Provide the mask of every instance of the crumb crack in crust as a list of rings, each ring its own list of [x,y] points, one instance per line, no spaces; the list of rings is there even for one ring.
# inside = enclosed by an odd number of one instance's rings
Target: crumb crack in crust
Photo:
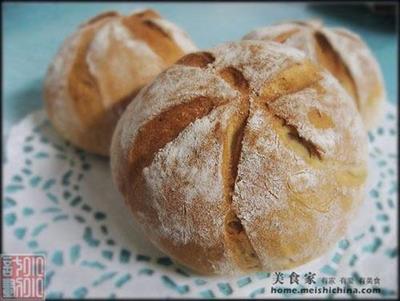
[[[261,268],[261,263],[242,224],[240,219],[232,206],[232,199],[235,192],[234,190],[237,177],[237,171],[242,149],[242,143],[244,132],[250,112],[250,88],[248,82],[240,71],[232,66],[228,66],[219,71],[219,75],[234,89],[238,91],[241,95],[241,100],[240,109],[234,117],[230,119],[225,135],[223,149],[223,172],[225,204],[227,208],[224,220],[224,235],[227,252],[231,252],[234,259],[239,268],[247,271],[256,270]]]
[[[349,96],[333,77],[307,60],[301,52],[272,42],[243,41],[238,43],[227,43],[210,50],[187,55],[159,76],[138,94],[139,101],[132,102],[120,120],[113,138],[111,162],[113,177],[140,226],[157,246],[176,260],[202,273],[235,274],[258,270],[270,271],[294,267],[310,260],[323,252],[342,235],[350,215],[357,207],[362,198],[366,172],[365,133],[355,107]]]
[[[314,34],[314,38],[316,41],[316,51],[318,59],[322,66],[331,72],[339,81],[344,87],[348,93],[352,96],[355,101],[358,110],[360,110],[360,101],[354,80],[354,79],[349,68],[344,60],[342,55],[335,50],[330,41],[326,38],[322,32],[316,31]]]

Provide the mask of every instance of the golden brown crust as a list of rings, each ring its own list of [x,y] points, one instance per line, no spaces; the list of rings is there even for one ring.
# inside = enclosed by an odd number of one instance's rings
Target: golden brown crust
[[[305,63],[296,64],[284,70],[275,77],[264,86],[261,92],[261,97],[266,104],[275,100],[285,95],[297,92],[309,87],[317,82],[321,79],[320,71],[321,71],[318,67],[311,63],[306,61]]]
[[[89,71],[89,67],[86,61],[86,55],[91,42],[95,33],[96,28],[90,28],[82,34],[78,48],[77,47],[76,57],[69,73],[68,84],[68,92],[71,97],[72,105],[75,108],[74,113],[82,123],[82,128],[92,128],[102,130],[107,129],[99,124],[104,117],[105,116],[100,117],[103,113],[103,107],[100,101],[101,97],[97,81]],[[103,136],[94,134],[87,137],[78,137],[76,138],[92,152],[91,145],[98,143],[100,148],[107,148],[107,139],[110,139],[110,135],[104,135],[105,141],[99,138]]]
[[[300,30],[298,29],[293,29],[286,32],[280,34],[273,39],[273,41],[280,43],[283,43],[294,34],[298,32]]]
[[[152,161],[156,152],[163,147],[169,142],[176,138],[180,132],[196,119],[201,118],[211,112],[220,102],[219,100],[202,96],[199,96],[187,102],[175,106],[163,112],[145,124],[139,131],[134,143],[137,147],[131,149],[129,156],[129,161],[130,179],[129,183],[134,183],[143,168],[149,165]]]
[[[144,19],[155,18],[153,19],[161,18],[161,15],[157,12],[154,10],[150,9],[146,9],[141,11],[140,11],[135,14],[137,16],[140,18]]]
[[[117,120],[110,120],[99,99],[101,98],[97,81],[88,70],[88,66],[85,60],[85,56],[92,40],[97,30],[111,18],[116,15],[111,13],[99,16],[91,20],[86,27],[82,28],[79,37],[72,37],[72,40],[65,43],[64,48],[69,46],[65,44],[74,44],[74,51],[70,51],[69,55],[73,54],[68,61],[69,66],[64,66],[65,70],[65,76],[57,79],[51,83],[52,87],[45,85],[45,102],[49,117],[55,127],[66,139],[79,146],[91,152],[107,155],[112,133],[109,128],[114,126]],[[55,99],[59,98],[60,89],[64,89],[66,93],[60,97],[67,103],[61,106]],[[76,119],[76,122],[70,122],[59,115],[73,114],[72,120]]]
[[[128,16],[122,16],[115,12],[106,12],[95,17],[80,26],[78,30],[63,45],[49,69],[45,84],[45,101],[50,119],[56,128],[63,136],[74,144],[90,152],[102,155],[108,156],[110,143],[113,131],[118,119],[128,103],[133,99],[143,86],[152,80],[157,74],[180,58],[184,54],[194,49],[193,45],[184,33],[174,25],[162,19],[157,12],[150,10],[145,10]]]
[[[350,98],[331,75],[307,60],[299,51],[273,43],[245,41],[237,43],[227,43],[209,51],[187,56],[156,78],[153,84],[142,90],[119,121],[112,143],[111,163],[114,180],[139,224],[157,246],[176,260],[203,274],[235,274],[258,270],[273,271],[298,266],[325,252],[343,233],[351,215],[362,199],[365,176],[365,136],[360,119]]]
[[[215,61],[215,59],[211,53],[205,52],[198,52],[186,55],[179,60],[178,59],[177,64],[185,65],[188,66],[204,68]]]
[[[162,58],[166,66],[168,66],[176,62],[180,58],[184,55],[183,51],[175,42],[163,28],[153,21],[154,17],[152,14],[140,15],[138,16],[134,14],[123,18],[122,22],[132,33],[134,37],[143,41],[152,48],[155,53]],[[160,17],[157,16],[156,19]]]
[[[350,31],[340,28],[324,28],[322,22],[310,20],[311,21],[293,21],[257,29],[244,36],[244,39],[252,39],[270,41],[276,41],[289,46],[295,47],[303,51],[313,60],[321,65],[328,70],[337,78],[353,99],[358,109],[362,116],[367,129],[375,126],[381,116],[382,106],[386,96],[385,95],[383,80],[380,69],[373,55],[361,38]]]
[[[82,25],[83,26],[91,25],[100,22],[98,21],[102,21],[107,18],[114,17],[118,17],[119,15],[117,12],[113,11],[108,11],[103,13],[102,13],[92,18]]]

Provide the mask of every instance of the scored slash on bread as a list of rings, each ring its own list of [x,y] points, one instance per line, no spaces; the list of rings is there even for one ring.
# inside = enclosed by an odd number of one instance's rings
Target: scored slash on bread
[[[360,117],[351,98],[331,75],[307,59],[301,51],[272,42],[243,41],[235,43],[226,43],[210,50],[187,55],[158,76],[152,83],[142,89],[121,117],[113,137],[111,153],[111,164],[114,182],[122,193],[138,224],[158,247],[176,260],[202,273],[211,274],[234,274],[257,270],[275,271],[298,266],[322,254],[343,235],[350,218],[362,200],[366,175],[366,138]]]

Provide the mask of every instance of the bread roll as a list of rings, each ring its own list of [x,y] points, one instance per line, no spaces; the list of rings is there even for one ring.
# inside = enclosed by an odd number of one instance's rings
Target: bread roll
[[[330,71],[339,81],[353,98],[367,129],[373,128],[378,123],[383,111],[383,106],[386,96],[383,80],[380,68],[372,53],[359,36],[352,32],[343,28],[327,28],[318,20],[312,20],[310,21],[294,21],[257,29],[244,36],[246,40],[250,39],[281,42],[286,45],[298,48],[305,52],[315,62],[317,62]]]
[[[76,32],[65,41],[48,70],[44,86],[44,96],[46,108],[51,122],[61,135],[74,144],[92,153],[108,156],[112,133],[117,121],[127,105],[144,85],[148,83],[163,70],[185,54],[197,49],[187,35],[175,25],[164,19],[156,12],[152,10],[142,10],[127,16],[121,15],[115,12],[107,12],[97,16],[80,26]]]
[[[111,150],[111,164],[114,182],[120,190],[136,221],[154,244],[177,261],[201,273],[208,274],[236,274],[257,270],[274,271],[291,268],[305,263],[327,251],[344,233],[349,220],[362,200],[366,175],[366,134],[360,117],[350,97],[331,74],[305,58],[301,51],[272,42],[243,41],[223,44],[211,50],[187,55],[161,74],[149,85],[142,89],[121,117],[114,134]]]

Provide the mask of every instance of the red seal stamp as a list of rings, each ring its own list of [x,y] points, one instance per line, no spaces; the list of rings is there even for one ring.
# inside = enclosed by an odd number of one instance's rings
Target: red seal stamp
[[[45,273],[45,259],[43,255],[31,255],[27,254],[15,255],[17,254],[8,255],[2,254],[0,257],[0,300],[27,300],[36,301],[45,299],[44,289]]]

